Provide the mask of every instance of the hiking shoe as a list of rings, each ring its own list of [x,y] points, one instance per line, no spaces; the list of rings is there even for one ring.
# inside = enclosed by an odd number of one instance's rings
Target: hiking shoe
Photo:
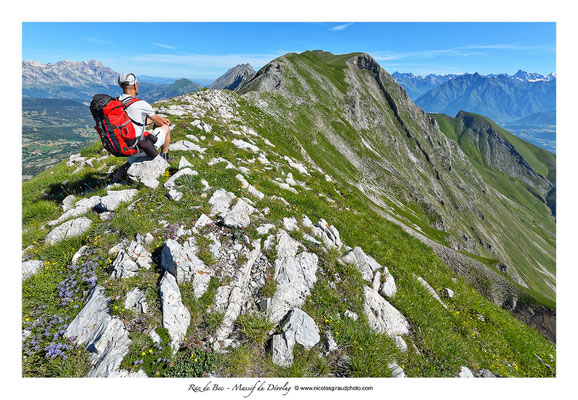
[[[110,184],[120,183],[120,182],[125,180],[127,177],[127,172],[130,166],[130,163],[126,162],[128,163],[123,164],[116,172],[112,178],[110,182]]]
[[[168,152],[166,153],[161,153],[159,154],[162,158],[168,162],[170,162],[171,159],[170,158]]]

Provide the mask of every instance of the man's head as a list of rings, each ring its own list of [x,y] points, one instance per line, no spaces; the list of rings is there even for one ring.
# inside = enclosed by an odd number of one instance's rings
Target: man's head
[[[123,89],[123,93],[125,94],[138,95],[138,81],[136,77],[133,73],[121,73],[118,78],[118,82],[119,86]]]

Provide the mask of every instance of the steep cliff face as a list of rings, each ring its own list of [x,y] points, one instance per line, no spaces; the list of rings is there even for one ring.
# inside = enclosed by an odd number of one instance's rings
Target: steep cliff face
[[[551,272],[555,269],[554,225],[552,219],[540,228],[544,231],[538,234],[533,227],[534,219],[527,211],[490,186],[458,144],[442,133],[437,122],[411,101],[402,87],[369,55],[361,53],[338,55],[315,51],[298,54],[288,54],[273,61],[261,69],[254,78],[241,88],[240,93],[260,104],[291,129],[292,140],[303,158],[330,169],[341,179],[357,187],[377,206],[386,211],[396,220],[453,249],[481,256],[499,272],[504,272],[518,284],[542,291],[553,298],[554,293],[535,272],[538,265],[546,265]],[[500,152],[494,152],[501,168],[511,170],[521,175],[530,170],[523,158],[504,157],[509,147],[504,143]],[[538,174],[528,177],[543,192],[551,185]],[[528,242],[521,243],[519,237],[529,238]]]
[[[521,180],[525,182],[538,190],[541,194],[545,195],[552,189],[555,184],[555,177],[553,183],[538,173],[534,169],[522,156],[516,149],[516,147],[505,138],[501,136],[492,124],[488,123],[482,118],[478,118],[474,115],[462,111],[455,117],[463,123],[462,132],[471,131],[469,138],[460,137],[459,141],[471,140],[480,156],[480,160],[484,165],[502,172],[507,175]]]
[[[472,163],[493,186],[506,196],[515,198],[517,202],[525,205],[535,217],[539,217],[551,221],[551,216],[555,217],[556,167],[556,155],[522,140],[508,132],[486,117],[476,114],[461,111],[455,118],[442,114],[432,114],[440,126],[445,135],[455,141],[466,154]]]

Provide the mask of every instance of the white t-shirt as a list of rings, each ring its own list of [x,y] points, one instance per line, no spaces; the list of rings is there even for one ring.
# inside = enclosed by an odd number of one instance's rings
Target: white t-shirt
[[[143,135],[145,131],[146,119],[151,116],[155,115],[154,109],[152,107],[149,103],[143,100],[132,103],[126,110],[131,119],[144,125],[143,126],[133,125],[135,129],[136,137],[144,139]],[[121,101],[131,96],[127,94],[123,94],[119,96],[119,100]]]

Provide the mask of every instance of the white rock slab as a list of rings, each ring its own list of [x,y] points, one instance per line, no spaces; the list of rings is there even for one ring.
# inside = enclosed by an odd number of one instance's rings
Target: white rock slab
[[[165,182],[164,187],[167,188],[173,188],[176,184],[176,180],[183,176],[188,175],[197,176],[198,172],[187,167],[182,169],[181,169],[173,175]]]
[[[75,205],[68,208],[58,219],[48,222],[48,225],[51,226],[57,225],[68,219],[80,217],[80,216],[85,214],[94,207],[99,204],[101,200],[100,196],[93,196],[86,199],[82,199],[78,201]]]
[[[113,211],[117,209],[120,205],[120,204],[129,202],[137,195],[138,191],[137,189],[126,189],[128,190],[112,191],[107,191],[107,195],[101,198],[100,201],[99,208],[103,211]]]
[[[125,300],[124,305],[126,309],[129,309],[135,312],[142,313],[147,313],[149,308],[146,301],[146,297],[144,292],[138,288],[135,288],[127,294]]]
[[[247,227],[250,223],[250,217],[255,210],[255,208],[247,203],[243,199],[239,199],[236,203],[223,217],[223,222],[225,226],[238,228],[242,228]]]
[[[367,286],[364,286],[364,311],[371,329],[378,332],[386,334],[392,337],[409,334],[409,324],[405,317],[394,307],[381,296],[378,292]]]
[[[182,155],[178,166],[179,170],[184,168],[187,167],[192,167],[192,164],[183,156]]]
[[[126,329],[123,323],[119,318],[110,316],[108,309],[109,300],[104,295],[104,288],[96,286],[84,307],[67,328],[64,335],[75,340],[78,344],[85,344],[91,355],[91,361],[92,367],[86,377],[116,377],[125,376],[129,372],[120,370],[120,363],[128,351],[131,343]]]
[[[260,200],[264,198],[265,196],[263,193],[258,190],[252,185],[247,182],[245,178],[240,174],[236,174],[236,179],[240,181],[243,188],[244,189],[246,189],[248,193],[256,198],[260,199]]]
[[[213,309],[224,313],[222,322],[216,333],[217,340],[224,340],[231,334],[235,322],[239,316],[242,310],[250,300],[251,290],[250,286],[251,280],[251,272],[255,263],[261,255],[261,245],[260,240],[253,241],[253,250],[247,256],[247,260],[235,274],[230,284],[220,288],[215,298]]]
[[[196,144],[186,140],[182,140],[175,143],[171,143],[169,146],[169,150],[172,151],[194,151],[203,154],[206,152],[206,148],[203,148]]]
[[[277,289],[271,301],[271,305],[269,309],[269,319],[274,323],[278,322],[293,308],[298,308],[302,306],[314,285],[317,279],[316,274],[318,266],[318,258],[316,254],[304,252],[296,254],[299,248],[303,247],[300,243],[291,238],[285,231],[280,230],[278,234],[277,259],[275,261],[275,269],[274,278],[277,283]]]
[[[168,239],[162,249],[161,254],[161,267],[174,276],[178,283],[182,283],[192,281],[193,285],[194,295],[197,298],[201,297],[206,291],[211,277],[213,273],[194,253],[187,248],[183,247],[179,243],[172,239]]]
[[[462,366],[456,377],[461,378],[473,378],[475,377],[471,370],[468,368],[464,366]]]
[[[211,208],[210,216],[220,215],[221,216],[229,210],[230,205],[232,201],[236,197],[234,194],[223,189],[217,189],[213,194],[209,200],[209,204]]]
[[[40,260],[30,260],[22,263],[22,279],[23,281],[28,278],[36,274],[40,268],[44,266],[44,261]]]
[[[167,329],[171,338],[171,345],[175,354],[178,349],[184,340],[184,339],[191,320],[190,313],[187,308],[182,304],[181,295],[176,279],[172,274],[165,272],[160,282],[160,292],[162,312],[162,326]]]
[[[388,367],[392,373],[392,377],[397,378],[405,378],[406,376],[402,368],[396,363],[392,363],[388,364]]]
[[[127,175],[129,178],[140,182],[144,185],[150,188],[156,188],[159,184],[158,179],[166,170],[169,166],[169,163],[161,157],[158,156],[151,160],[144,159],[133,162],[127,170]]]
[[[50,245],[54,245],[66,239],[80,235],[88,231],[92,225],[92,221],[84,216],[80,218],[71,220],[63,223],[55,228],[46,236],[45,241],[47,243]]]
[[[261,150],[256,146],[240,139],[233,139],[232,142],[234,145],[241,149],[248,150],[256,154],[260,152]]]
[[[421,285],[425,287],[428,292],[445,308],[447,309],[447,307],[443,302],[436,292],[427,281],[426,281],[421,277],[417,278]]]

